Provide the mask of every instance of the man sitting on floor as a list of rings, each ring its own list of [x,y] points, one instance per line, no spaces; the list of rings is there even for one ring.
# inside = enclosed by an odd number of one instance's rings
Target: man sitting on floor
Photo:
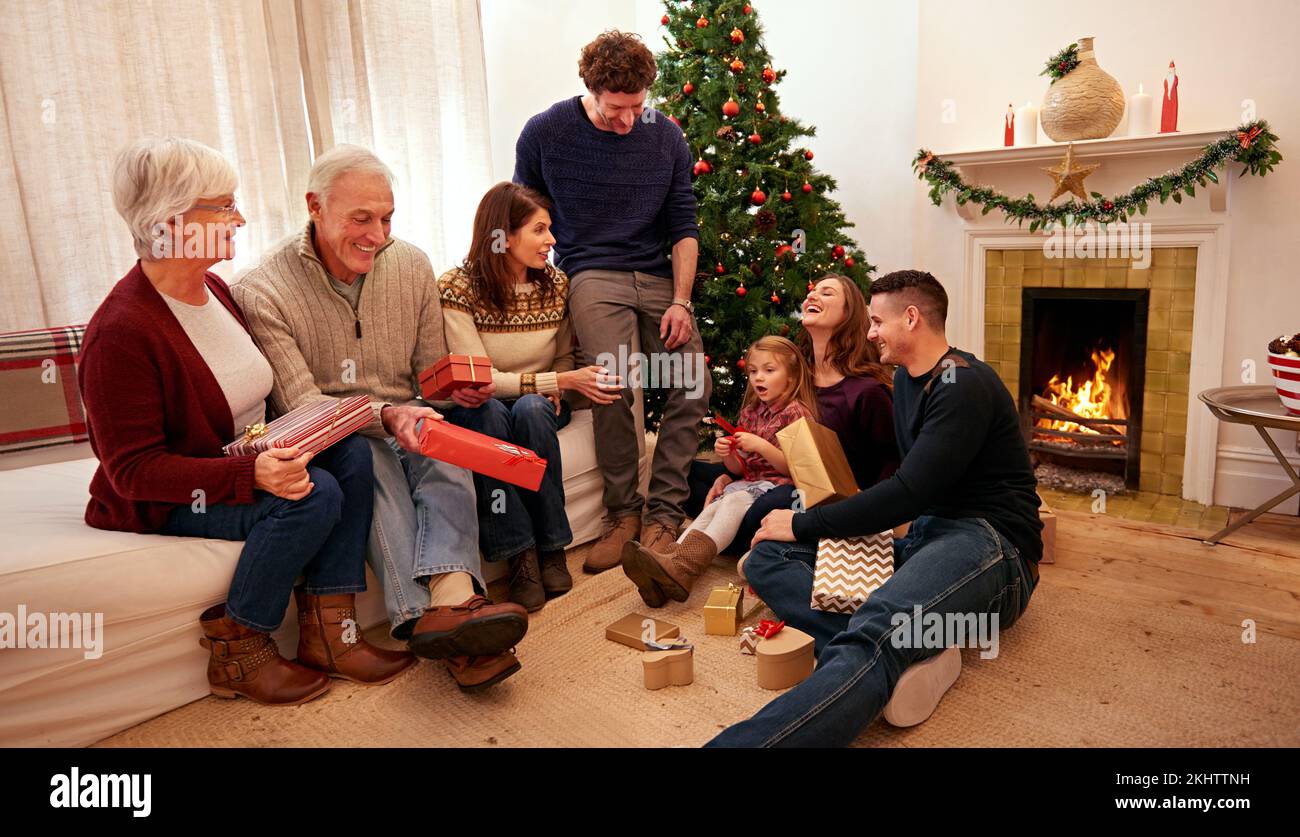
[[[894,365],[894,425],[903,460],[894,476],[844,501],[801,513],[785,510],[769,512],[754,539],[756,545],[742,566],[746,579],[782,620],[814,636],[819,654],[816,672],[749,719],[724,730],[708,746],[843,746],[852,742],[890,703],[915,720],[928,717],[961,668],[957,648],[913,648],[908,639],[916,634],[912,621],[951,617],[995,619],[994,630],[1010,627],[1024,611],[1037,581],[1042,545],[1036,485],[1013,399],[995,371],[972,355],[949,346],[945,333],[947,294],[930,273],[908,270],[888,274],[871,285],[869,339],[878,342],[883,363]],[[809,605],[818,538],[873,535],[914,519],[908,536],[895,541],[895,572],[852,616],[813,610]]]

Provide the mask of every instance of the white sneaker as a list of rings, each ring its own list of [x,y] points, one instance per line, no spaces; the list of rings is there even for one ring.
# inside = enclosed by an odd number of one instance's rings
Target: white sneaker
[[[744,564],[751,554],[752,550],[745,552],[743,556],[737,561],[736,570],[737,574],[742,581],[748,584],[747,580],[744,573]]]
[[[936,655],[907,668],[901,676],[883,712],[884,719],[894,727],[907,727],[918,725],[930,717],[947,691],[957,680],[961,670],[961,656],[959,648],[952,646]]]

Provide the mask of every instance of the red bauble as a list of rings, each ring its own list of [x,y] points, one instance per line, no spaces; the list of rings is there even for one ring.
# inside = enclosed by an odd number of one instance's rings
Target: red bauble
[[[774,292],[770,298],[772,303],[776,304],[780,304],[780,299],[778,295]]]
[[[811,293],[815,290],[815,286],[813,282],[810,281],[807,286],[807,290],[810,294]]]
[[[755,111],[761,113],[765,112],[765,106],[762,102],[758,102],[755,106]]]
[[[748,15],[752,13],[752,7],[748,5],[745,5],[742,10],[743,14]]]
[[[834,258],[838,259],[844,255],[845,251],[844,247],[840,245],[835,245],[832,251]]]
[[[766,194],[760,189],[755,189],[750,198],[751,202],[756,205],[762,205],[766,200]]]
[[[746,359],[742,358],[737,361],[736,366],[743,371],[746,367]]]
[[[726,271],[724,265],[718,263],[715,268],[715,273],[722,276]]]
[[[806,182],[801,186],[803,193],[811,193],[813,190],[812,184]]]
[[[670,20],[669,16],[666,13],[661,19],[661,25],[667,26],[669,24]]]
[[[780,259],[787,255],[791,254],[793,251],[793,247],[788,244],[780,244],[775,251],[775,258]]]
[[[693,166],[693,173],[697,176],[710,173],[711,171],[711,166],[706,160],[700,160]]]
[[[855,264],[855,260],[850,256],[845,259],[845,266],[848,268],[852,268]]]
[[[811,161],[814,157],[814,153],[809,150],[804,152],[805,159]]]
[[[770,84],[776,80],[776,72],[770,67],[765,67],[762,72],[762,78],[765,83]]]
[[[736,293],[737,295],[742,297],[746,295],[747,291],[744,285],[737,286]]]
[[[682,88],[682,92],[686,95],[691,95],[695,89],[693,84],[687,81]]]
[[[787,190],[782,193],[782,200],[786,202],[792,201],[792,194]]]
[[[733,99],[729,99],[722,107],[723,114],[728,117],[733,117],[738,115],[740,111],[740,105]]]
[[[762,141],[762,136],[756,132],[748,136],[749,141],[753,144],[760,144]]]
[[[738,28],[734,28],[730,33],[731,42],[738,45],[744,41],[744,32]]]
[[[710,356],[706,354],[705,356],[705,360],[706,364],[707,365],[711,363],[711,360]]]
[[[738,74],[744,71],[745,67],[743,61],[737,58],[732,61],[729,65],[729,69],[735,74]]]
[[[1105,211],[1111,211],[1114,207],[1113,201],[1105,200],[1102,206]]]
[[[709,21],[705,17],[701,16],[696,23],[697,28],[704,28],[709,25]]]

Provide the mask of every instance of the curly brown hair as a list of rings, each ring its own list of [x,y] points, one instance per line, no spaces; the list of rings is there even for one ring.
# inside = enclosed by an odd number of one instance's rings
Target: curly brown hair
[[[583,48],[578,64],[579,74],[588,89],[594,93],[610,92],[615,93],[638,93],[648,89],[657,76],[657,66],[653,55],[637,34],[611,30],[603,33]]]

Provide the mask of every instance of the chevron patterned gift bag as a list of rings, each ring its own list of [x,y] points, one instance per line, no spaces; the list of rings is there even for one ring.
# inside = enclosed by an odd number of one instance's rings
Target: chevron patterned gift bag
[[[891,577],[893,570],[893,531],[889,531],[870,536],[847,538],[825,538],[819,539],[810,607],[822,611],[852,614],[867,600],[871,593]]]

